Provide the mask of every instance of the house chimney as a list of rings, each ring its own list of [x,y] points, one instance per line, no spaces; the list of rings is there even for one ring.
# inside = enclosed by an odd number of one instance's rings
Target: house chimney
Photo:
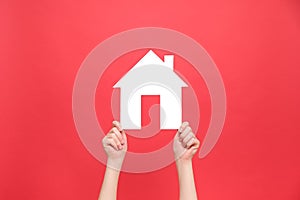
[[[164,62],[165,66],[173,70],[174,64],[174,56],[172,55],[165,55],[164,58]]]

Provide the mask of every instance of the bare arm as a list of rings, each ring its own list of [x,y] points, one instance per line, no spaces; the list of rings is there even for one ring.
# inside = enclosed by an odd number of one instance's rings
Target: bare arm
[[[180,200],[197,200],[197,194],[195,185],[194,178],[192,163],[192,159],[194,155],[199,147],[200,143],[198,139],[195,136],[187,122],[184,122],[181,126],[174,139],[174,152],[175,156],[178,175],[179,180],[180,194]]]
[[[197,200],[197,194],[195,186],[194,179],[192,164],[192,161],[185,162],[177,161],[176,164],[178,173],[180,192],[180,200]]]
[[[127,149],[127,140],[125,132],[123,131],[119,122],[114,121],[113,123],[113,127],[108,134],[104,137],[102,141],[104,149],[108,157],[107,161],[107,165],[99,197],[99,200],[116,200],[117,196],[117,188],[120,171]]]
[[[117,196],[117,188],[119,176],[120,171],[107,167],[105,173],[104,179],[102,185],[101,192],[100,190],[99,200],[116,200]]]

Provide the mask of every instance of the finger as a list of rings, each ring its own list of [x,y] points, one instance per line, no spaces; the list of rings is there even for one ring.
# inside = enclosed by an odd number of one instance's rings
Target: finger
[[[124,144],[124,140],[121,134],[117,128],[115,127],[114,126],[111,130],[111,132],[115,134],[119,140],[121,144]]]
[[[117,121],[113,121],[113,126],[117,128],[119,131],[120,133],[121,131],[122,137],[122,141],[121,141],[123,145],[125,142],[127,142],[127,138],[124,137],[124,134],[126,137],[124,129],[122,128],[121,123]]]
[[[186,148],[188,148],[189,149],[194,143],[195,138],[193,136],[186,144]]]
[[[113,139],[114,138],[106,138],[105,143],[107,145],[113,147],[115,150],[119,150],[117,145]]]
[[[195,137],[194,136],[193,132],[189,132],[189,134],[185,137],[184,137],[182,142],[184,145],[185,147],[187,143],[191,138]]]
[[[186,148],[190,149],[191,148],[196,148],[196,149],[200,146],[200,142],[196,137],[192,137],[186,144]]]
[[[182,141],[192,130],[190,126],[187,126],[179,136]]]
[[[186,148],[191,148],[198,149],[200,145],[200,142],[195,136],[192,140],[191,144],[188,146],[187,144],[188,147]]]
[[[115,121],[113,121],[112,123],[113,127],[116,127],[120,132],[123,131],[122,127],[120,123],[121,122]]]
[[[178,131],[180,133],[182,133],[187,126],[189,126],[189,123],[187,122],[183,122]]]
[[[112,133],[108,135],[109,140],[110,139],[114,139],[112,140],[116,143],[118,150],[119,150],[123,148],[120,141],[119,140],[116,135],[117,134]]]

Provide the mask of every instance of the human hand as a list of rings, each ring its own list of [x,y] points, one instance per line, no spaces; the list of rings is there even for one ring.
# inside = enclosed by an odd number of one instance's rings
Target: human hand
[[[108,158],[107,161],[107,166],[119,170],[121,167],[127,151],[127,138],[125,132],[122,128],[120,123],[117,121],[113,121],[112,123],[113,127],[112,128],[109,132],[103,139],[102,141],[103,147],[106,153]]]
[[[173,146],[174,154],[176,160],[191,160],[198,149],[200,145],[200,143],[192,131],[191,127],[190,127],[188,122],[183,122],[179,129],[174,138]]]

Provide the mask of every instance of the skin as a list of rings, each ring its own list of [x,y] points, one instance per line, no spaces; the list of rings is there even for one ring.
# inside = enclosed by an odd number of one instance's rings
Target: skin
[[[180,200],[197,200],[197,194],[195,186],[194,179],[192,164],[192,159],[195,154],[200,146],[200,142],[195,136],[188,122],[184,122],[179,128],[174,138],[173,144],[174,154],[176,161],[177,170],[178,174],[180,191]],[[103,147],[107,155],[107,165],[99,197],[99,200],[116,200],[117,196],[117,188],[120,171],[124,159],[127,151],[127,138],[125,132],[122,128],[120,123],[116,121],[113,121],[112,128],[106,136],[102,140]]]
[[[99,197],[99,200],[116,200],[117,196],[117,188],[120,171],[122,164],[126,154],[127,148],[127,138],[125,132],[122,128],[119,122],[113,120],[112,128],[106,136],[102,140],[103,147],[107,155],[107,165],[102,186]]]
[[[176,161],[177,170],[178,174],[180,191],[180,200],[197,200],[197,194],[195,186],[193,170],[192,163],[192,159],[198,149],[200,145],[199,140],[195,136],[188,122],[184,122],[179,129],[174,139],[174,154]]]

